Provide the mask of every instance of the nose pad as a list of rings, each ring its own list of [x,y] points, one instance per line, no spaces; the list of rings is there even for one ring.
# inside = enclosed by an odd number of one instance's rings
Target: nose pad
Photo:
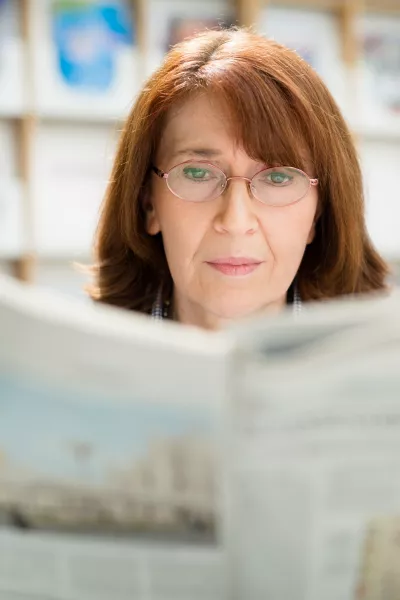
[[[227,183],[228,183],[232,180],[244,180],[249,184],[251,184],[252,179],[242,176],[232,176],[226,179]]]
[[[246,184],[246,186],[247,192],[252,200],[255,197],[252,189],[251,182],[252,184],[252,179],[242,176],[234,176],[227,178],[224,192],[228,187],[229,183],[233,180],[233,182],[235,182],[234,180],[243,180]]]
[[[246,177],[242,176],[232,176],[226,179],[225,188],[223,188],[222,193],[224,193],[227,189],[232,181],[234,182],[238,180],[242,180],[245,181],[248,193],[250,192],[251,197],[253,197],[253,194],[251,188],[251,182],[252,180]]]

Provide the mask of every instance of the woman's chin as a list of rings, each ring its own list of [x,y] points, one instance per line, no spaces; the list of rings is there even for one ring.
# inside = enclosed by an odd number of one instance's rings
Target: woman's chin
[[[254,303],[254,301],[242,302],[232,302],[232,299],[231,299],[225,302],[212,303],[207,312],[210,312],[222,321],[227,321],[244,319],[256,314],[263,310],[266,307],[265,303]]]

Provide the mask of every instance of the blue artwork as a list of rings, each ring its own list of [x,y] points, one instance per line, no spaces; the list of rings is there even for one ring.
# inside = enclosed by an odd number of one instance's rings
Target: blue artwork
[[[108,91],[114,80],[116,68],[116,56],[121,46],[134,44],[133,18],[127,2],[120,1],[108,2],[83,2],[59,0],[53,0],[53,36],[56,52],[59,71],[64,82],[70,87],[77,91],[99,93]]]
[[[12,0],[0,0],[0,45],[3,40],[12,36],[19,35],[20,31],[19,32],[20,3]]]

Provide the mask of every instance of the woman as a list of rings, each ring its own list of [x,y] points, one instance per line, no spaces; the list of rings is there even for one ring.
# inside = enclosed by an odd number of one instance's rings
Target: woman
[[[232,320],[258,312],[277,313],[290,301],[297,310],[302,302],[385,289],[386,265],[372,245],[365,227],[361,173],[351,135],[332,96],[313,69],[294,52],[260,36],[241,29],[206,32],[175,46],[143,89],[124,127],[97,234],[95,276],[92,297],[102,302],[211,329],[218,328]]]

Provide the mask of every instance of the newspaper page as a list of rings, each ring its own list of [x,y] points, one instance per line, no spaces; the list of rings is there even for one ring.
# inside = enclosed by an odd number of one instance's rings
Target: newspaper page
[[[229,483],[230,492],[227,496],[230,600],[400,600],[400,298],[396,296],[391,299],[330,305],[307,310],[295,324],[289,317],[252,325],[243,331],[241,349],[237,358],[245,371],[235,386],[228,451]]]
[[[220,434],[230,350],[226,337],[165,323],[154,323],[149,318],[110,308],[87,305],[4,279],[0,283],[0,600],[204,600],[224,599],[224,558],[221,539],[217,442]]]

